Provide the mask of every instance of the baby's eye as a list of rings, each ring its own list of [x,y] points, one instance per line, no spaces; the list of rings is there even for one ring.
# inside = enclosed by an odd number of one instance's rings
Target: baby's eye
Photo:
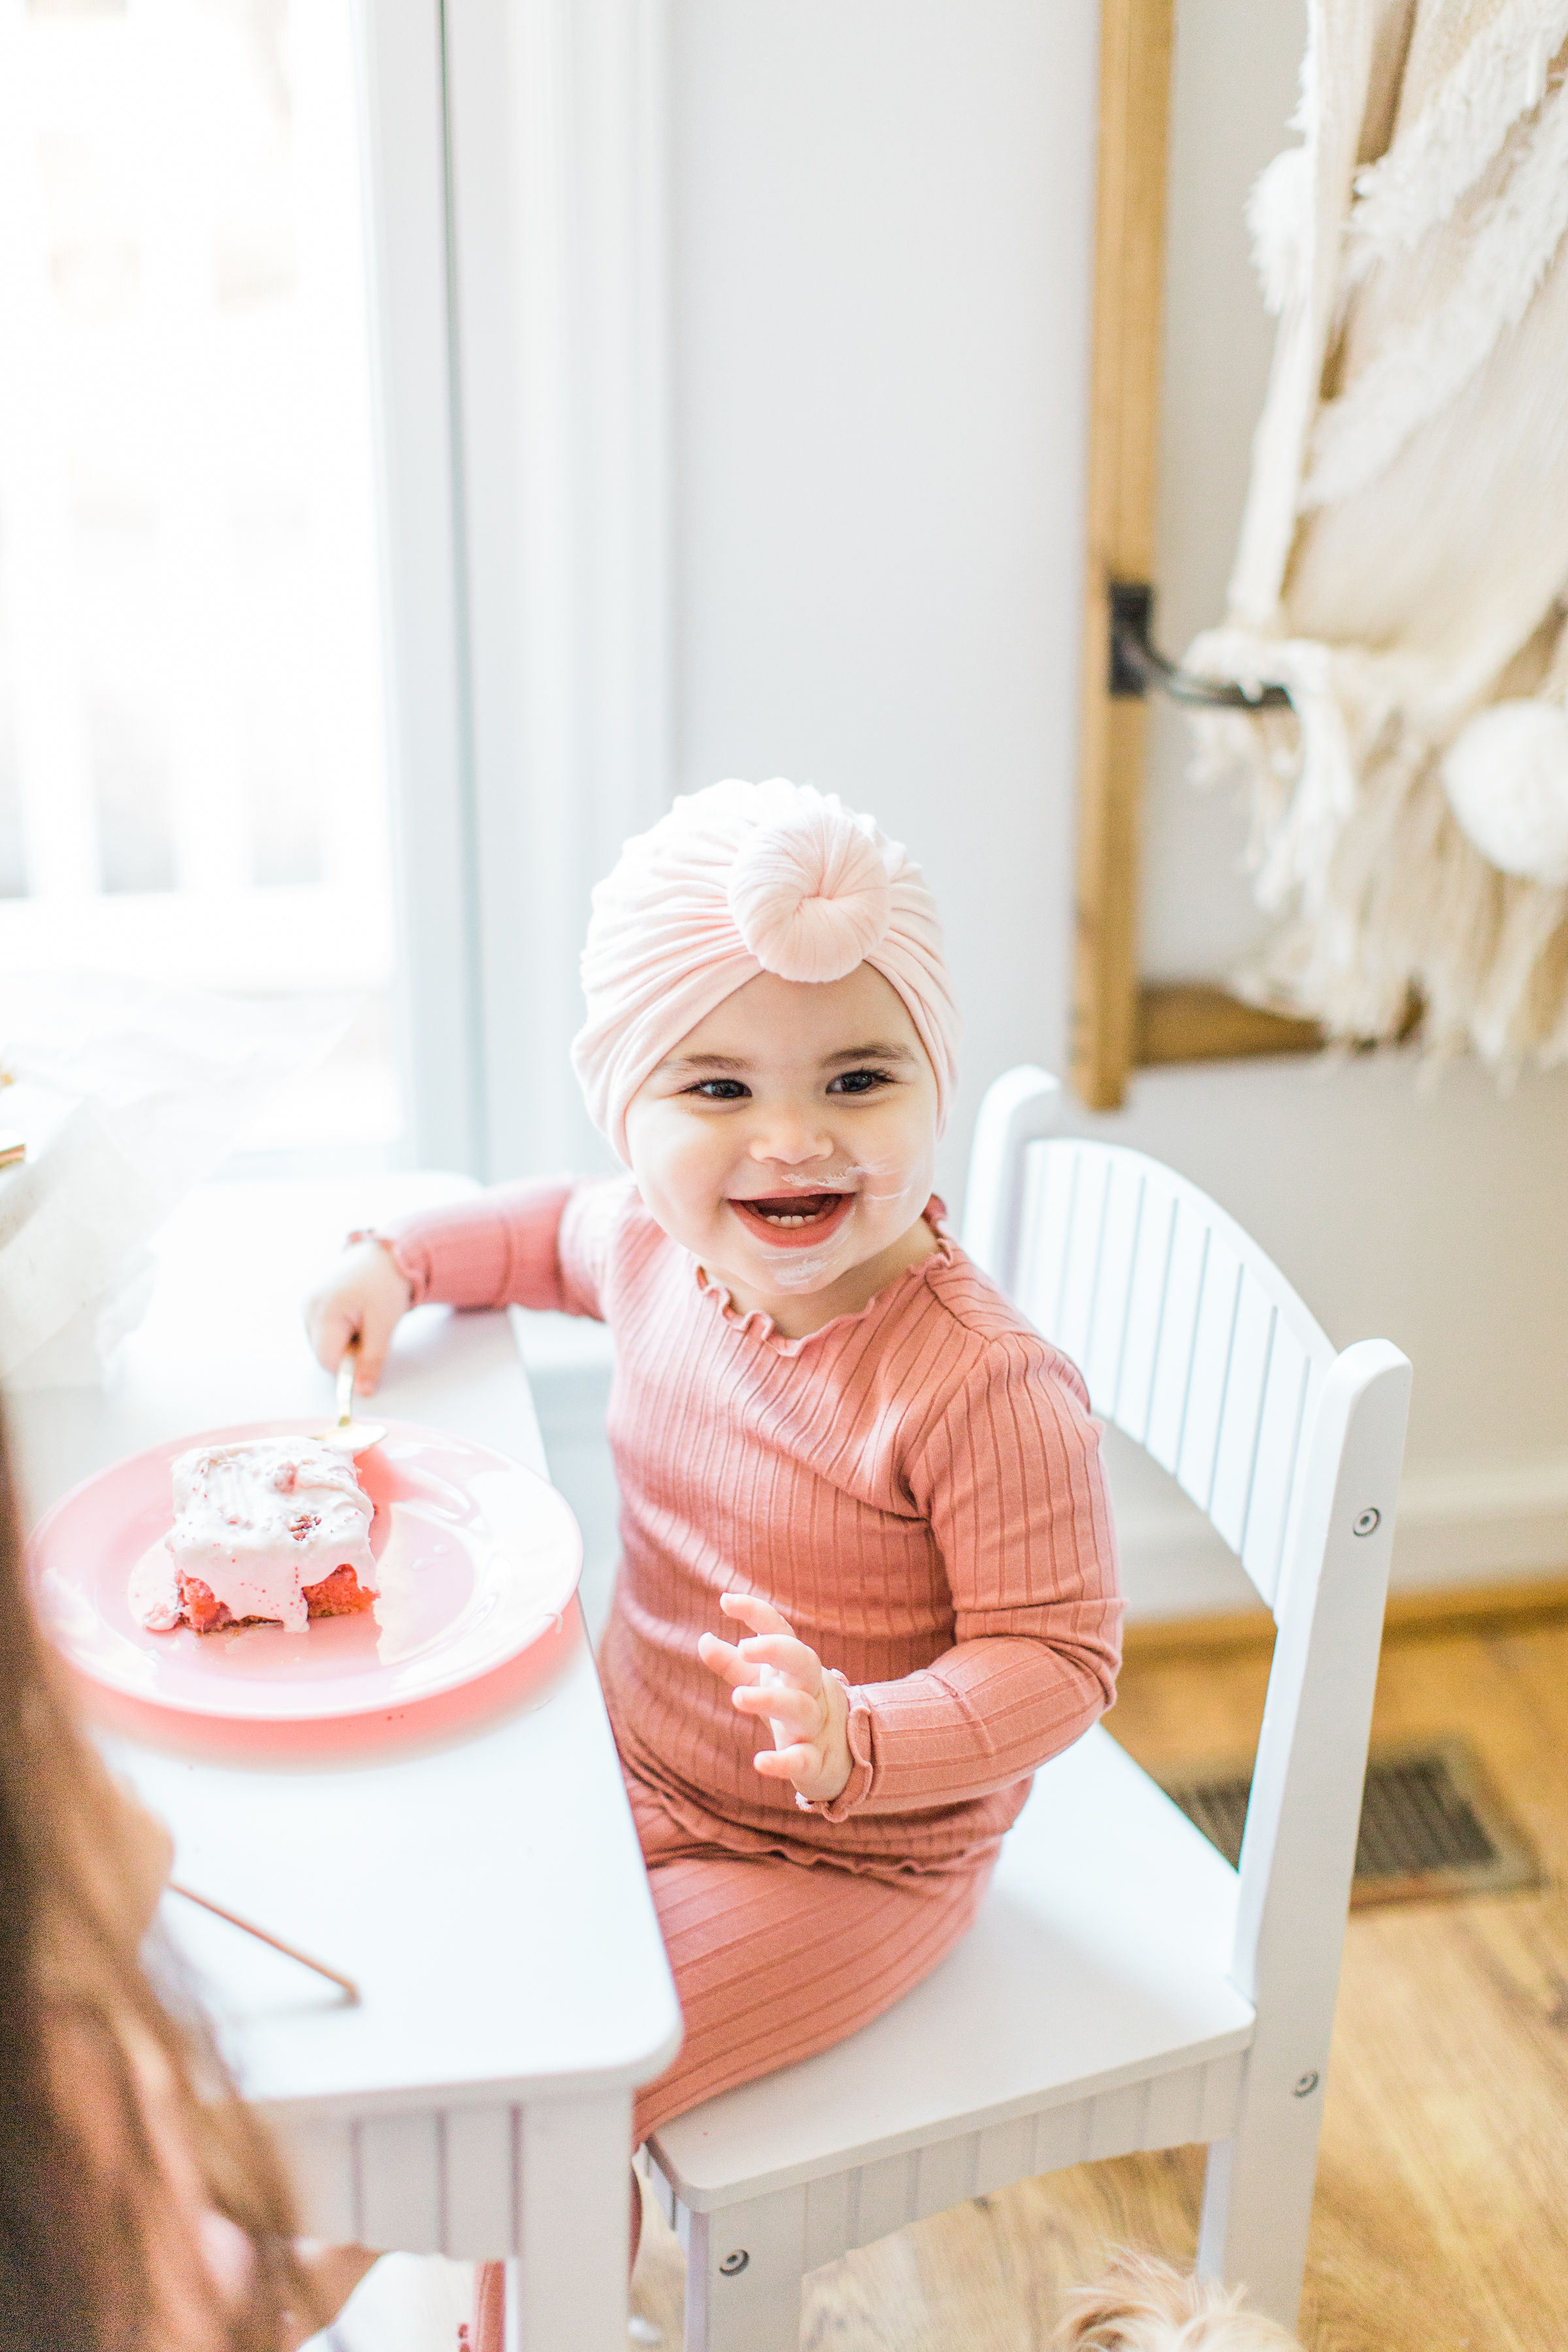
[[[731,1078],[712,1078],[700,1082],[687,1091],[703,1099],[715,1102],[730,1102],[748,1097],[750,1090],[743,1083]]]
[[[837,1092],[847,1095],[865,1095],[891,1082],[888,1073],[869,1068],[864,1068],[843,1073],[831,1081],[827,1089],[830,1094]]]

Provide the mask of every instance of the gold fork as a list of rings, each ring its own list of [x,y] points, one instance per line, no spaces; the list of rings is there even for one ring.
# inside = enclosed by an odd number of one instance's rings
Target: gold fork
[[[358,1335],[348,1342],[336,1375],[337,1422],[334,1427],[324,1433],[324,1440],[357,1455],[377,1444],[385,1436],[384,1425],[353,1419],[353,1401],[361,1343]]]

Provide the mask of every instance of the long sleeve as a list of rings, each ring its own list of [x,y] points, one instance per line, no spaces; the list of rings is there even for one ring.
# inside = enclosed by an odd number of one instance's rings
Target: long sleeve
[[[1118,1661],[1115,1553],[1098,1441],[1081,1380],[941,1231],[939,1202],[928,1212],[939,1246],[861,1309],[793,1340],[761,1312],[739,1313],[721,1285],[656,1223],[629,1178],[575,1187],[560,1210],[550,1297],[605,1319],[616,1340],[607,1425],[618,1478],[622,1554],[597,1664],[622,1763],[689,1838],[741,1854],[780,1853],[899,1879],[940,1875],[992,1849],[1025,1801],[1030,1770],[1087,1729],[1110,1699]],[[831,1806],[798,1810],[793,1790],[754,1771],[754,1729],[698,1654],[701,1631],[723,1629],[722,1595],[741,1589],[770,1599],[851,1692],[852,1781]]]
[[[563,1264],[563,1221],[577,1188],[564,1178],[514,1182],[437,1209],[417,1213],[390,1229],[385,1235],[399,1267],[412,1286],[415,1305],[433,1300],[468,1308],[496,1308],[511,1305],[590,1316],[600,1314],[596,1295],[580,1263]]]
[[[911,1495],[928,1517],[939,1548],[954,1609],[954,1644],[929,1665],[898,1679],[852,1687],[849,1738],[856,1766],[841,1796],[820,1810],[830,1820],[858,1812],[895,1813],[969,1801],[1011,1785],[1079,1738],[1113,1698],[1120,1652],[1115,1545],[1096,1428],[1077,1370],[1029,1334],[996,1339],[916,1445],[909,1474]]]

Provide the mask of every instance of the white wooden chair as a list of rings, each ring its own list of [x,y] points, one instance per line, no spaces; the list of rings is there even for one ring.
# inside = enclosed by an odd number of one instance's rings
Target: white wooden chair
[[[1149,1158],[1105,1142],[1053,1136],[1057,1087],[1042,1070],[1017,1068],[989,1090],[975,1139],[965,1242],[976,1258],[1085,1372],[1095,1411],[1148,1449],[1204,1509],[1276,1616],[1278,1634],[1238,1874],[1100,1727],[1045,1767],[1005,1847],[977,1923],[958,1948],[893,2010],[832,2051],[714,2099],[662,2128],[647,2148],[646,2174],[687,2248],[686,2352],[795,2352],[802,2274],[923,2216],[1021,2179],[1088,2159],[1201,2141],[1210,2145],[1197,2262],[1289,2326],[1298,2306],[1376,1668],[1409,1390],[1408,1360],[1387,1341],[1362,1341],[1338,1354],[1279,1274],[1241,1228],[1189,1182]]]

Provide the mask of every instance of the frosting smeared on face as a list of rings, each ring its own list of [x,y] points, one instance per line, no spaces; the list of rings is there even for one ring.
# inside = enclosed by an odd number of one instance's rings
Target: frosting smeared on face
[[[857,1311],[892,1276],[936,1246],[921,1215],[931,1191],[937,1127],[937,1087],[916,1031],[896,991],[868,964],[841,980],[817,984],[758,974],[689,1033],[634,1097],[626,1119],[631,1162],[644,1202],[667,1232],[684,1244],[742,1312],[761,1307],[790,1336],[801,1336],[840,1313]]]

